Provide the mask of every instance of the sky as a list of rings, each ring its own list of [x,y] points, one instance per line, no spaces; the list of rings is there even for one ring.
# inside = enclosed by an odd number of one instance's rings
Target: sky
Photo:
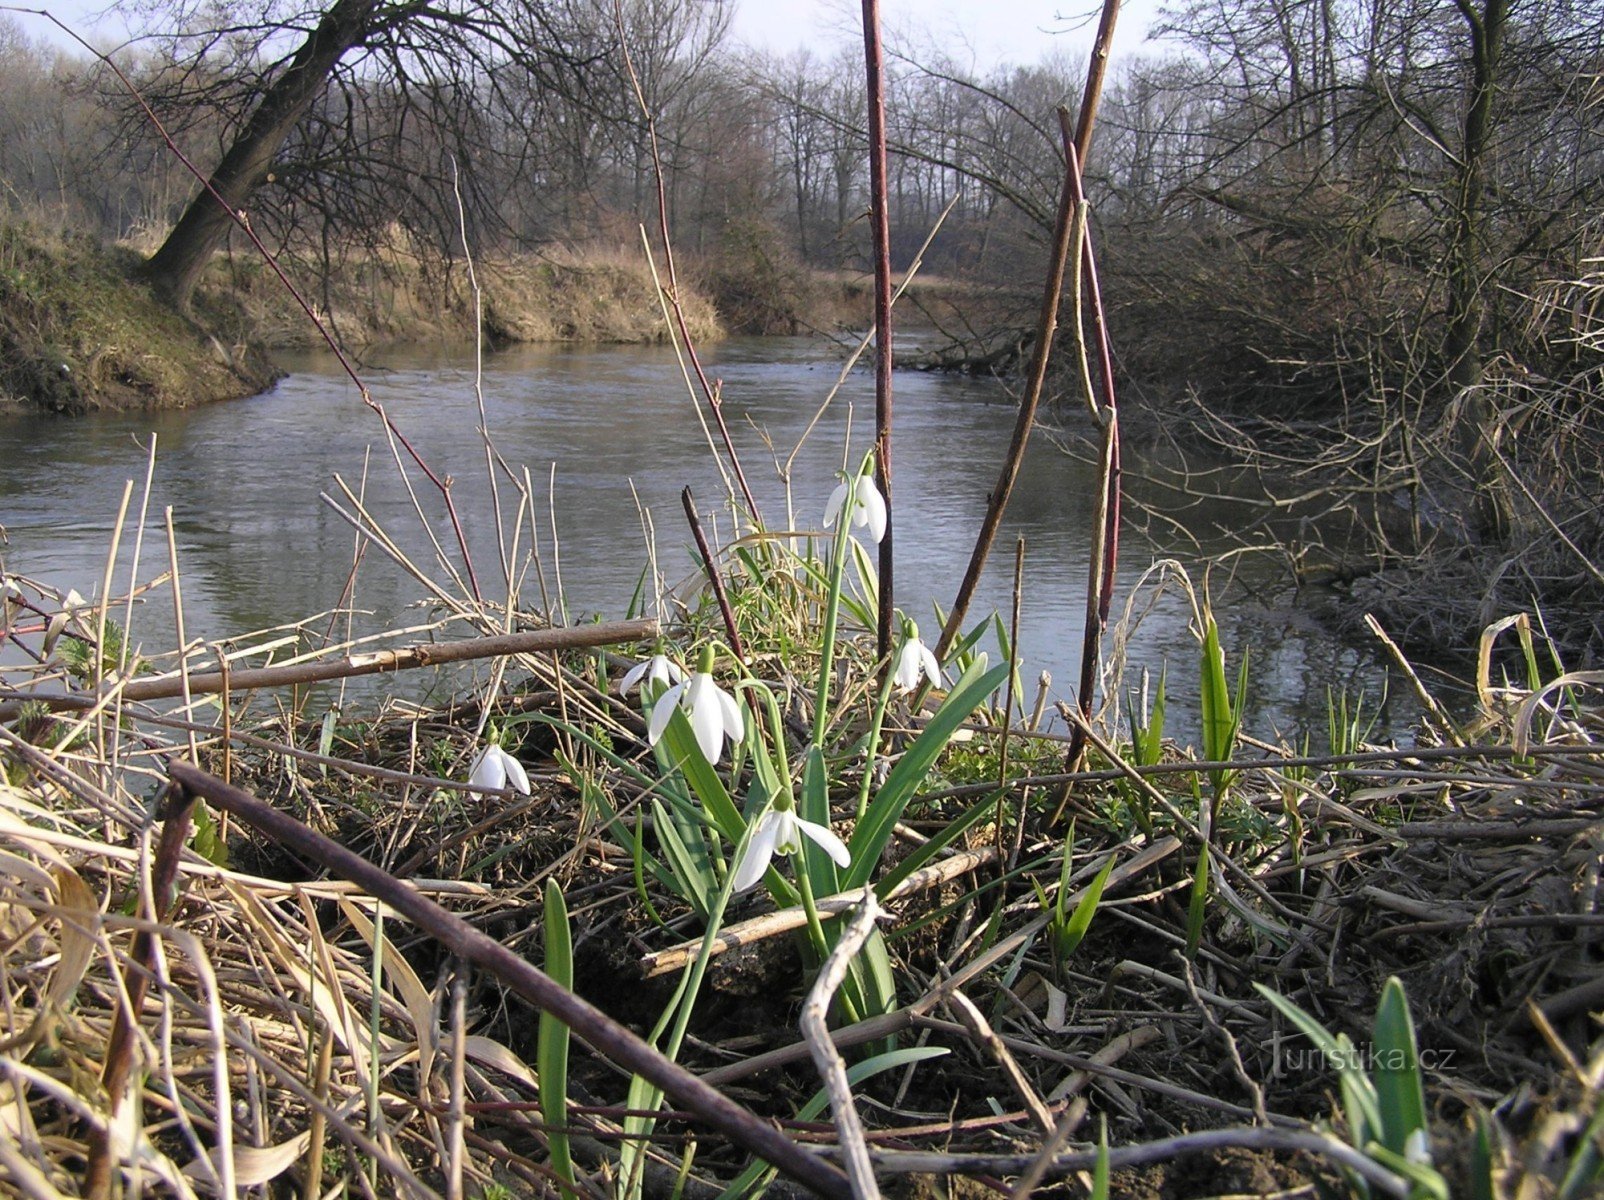
[[[1101,0],[880,0],[881,21],[888,39],[904,37],[937,47],[983,70],[1000,62],[1031,63],[1060,48],[1076,58],[1090,49],[1095,33]],[[802,46],[828,50],[847,39],[860,39],[861,4],[849,0],[736,0],[733,37],[750,45],[783,53]],[[1138,49],[1161,0],[1124,0],[1115,33],[1115,57]]]
[[[981,71],[1000,62],[1031,63],[1060,48],[1077,58],[1089,49],[1095,32],[1100,0],[881,0],[881,15],[888,39],[911,39],[914,46],[934,45]],[[861,3],[850,0],[735,0],[732,37],[754,47],[782,53],[805,46],[826,54],[844,42],[860,43]],[[99,45],[115,44],[124,34],[112,0],[46,0],[45,9]],[[1124,0],[1115,39],[1115,58],[1137,50],[1161,0]],[[39,17],[15,15],[29,35],[64,44],[59,31]],[[94,17],[109,12],[97,25]]]

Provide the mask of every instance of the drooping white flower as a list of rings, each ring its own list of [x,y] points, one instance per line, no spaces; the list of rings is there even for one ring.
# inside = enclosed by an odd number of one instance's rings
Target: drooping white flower
[[[76,589],[70,589],[62,602],[62,610],[50,616],[47,621],[43,641],[43,650],[47,656],[51,654],[58,639],[71,622],[78,622],[78,629],[84,629],[80,617],[91,606]]]
[[[887,509],[885,500],[875,483],[872,472],[858,475],[854,481],[839,484],[828,500],[824,516],[825,527],[832,526],[845,507],[849,507],[851,525],[866,527],[872,540],[877,543],[883,539],[887,525]]]
[[[469,782],[471,787],[488,791],[498,791],[506,789],[509,785],[522,794],[530,795],[530,783],[526,772],[521,763],[499,745],[492,744],[485,747],[476,758],[471,771]]]
[[[649,681],[658,683],[662,687],[682,682],[686,678],[684,670],[664,654],[655,654],[650,658],[635,665],[625,674],[620,684],[620,695],[628,695],[632,688]]]
[[[676,707],[684,710],[703,754],[709,763],[717,763],[722,755],[724,737],[738,743],[744,736],[744,722],[739,705],[732,696],[717,685],[710,674],[704,670],[674,684],[661,694],[653,704],[648,725],[648,742],[655,745],[666,728]]]
[[[895,686],[906,691],[918,686],[921,675],[933,684],[939,684],[941,680],[939,664],[934,654],[921,639],[916,625],[910,625],[907,638],[898,655],[893,676]]]
[[[1428,1131],[1422,1127],[1414,1130],[1407,1136],[1404,1147],[1404,1156],[1407,1161],[1416,1165],[1431,1166],[1433,1162]]]
[[[732,888],[737,892],[750,888],[761,879],[775,854],[792,854],[801,850],[804,836],[822,848],[841,868],[850,865],[850,855],[846,845],[827,826],[802,819],[791,809],[770,808],[760,819],[735,870]]]

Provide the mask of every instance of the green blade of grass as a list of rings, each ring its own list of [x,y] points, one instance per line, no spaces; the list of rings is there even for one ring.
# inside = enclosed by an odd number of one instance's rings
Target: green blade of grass
[[[1279,1012],[1318,1047],[1337,1071],[1350,1127],[1350,1138],[1354,1145],[1362,1148],[1380,1131],[1380,1116],[1374,1085],[1360,1066],[1357,1049],[1346,1035],[1334,1036],[1312,1016],[1291,1000],[1255,982],[1253,987]]]
[[[1084,937],[1099,905],[1103,889],[1116,861],[1115,856],[1111,854],[1108,860],[1082,896],[1068,922],[1062,937],[1062,955],[1067,958],[1076,949]]]
[[[841,884],[843,891],[863,887],[873,874],[892,829],[954,733],[988,694],[1007,676],[1006,664],[985,672],[978,662],[967,671],[890,773],[850,840],[851,863]]]
[[[1186,946],[1185,953],[1189,959],[1194,958],[1201,941],[1201,936],[1206,914],[1209,885],[1210,853],[1206,842],[1200,846],[1189,903]]]
[[[1374,1040],[1375,1058],[1373,1077],[1380,1120],[1379,1136],[1383,1144],[1396,1154],[1404,1155],[1409,1135],[1427,1127],[1424,1093],[1420,1071],[1415,1033],[1402,983],[1394,975],[1384,985],[1375,1020]]]
[[[567,1088],[570,1033],[568,1027],[550,1013],[543,1011],[539,1015],[537,1039],[537,1069],[541,1109],[546,1128],[551,1168],[566,1185],[575,1182],[567,1132]],[[564,897],[555,880],[547,879],[543,917],[545,949],[544,971],[559,985],[571,991],[573,984],[573,964],[570,925]]]

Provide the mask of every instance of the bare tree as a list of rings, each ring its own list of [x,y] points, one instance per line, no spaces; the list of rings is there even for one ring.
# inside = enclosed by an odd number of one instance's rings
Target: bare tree
[[[421,93],[437,115],[441,102],[458,114],[512,74],[532,76],[556,88],[572,83],[577,62],[567,49],[570,29],[558,23],[567,14],[533,0],[499,4],[486,0],[336,0],[305,28],[303,14],[272,1],[247,19],[189,25],[179,44],[194,47],[192,63],[204,63],[221,44],[248,63],[263,62],[245,93],[247,110],[204,189],[197,194],[145,268],[151,281],[174,305],[185,307],[208,261],[227,236],[237,215],[248,215],[254,195],[269,178],[277,155],[339,76],[348,101],[380,85],[403,100],[402,111],[416,113]],[[343,132],[337,152],[356,162],[371,157],[372,145],[360,139],[372,129],[353,118],[342,125],[326,121],[324,133]],[[273,49],[300,32],[303,37],[291,53],[275,58]]]

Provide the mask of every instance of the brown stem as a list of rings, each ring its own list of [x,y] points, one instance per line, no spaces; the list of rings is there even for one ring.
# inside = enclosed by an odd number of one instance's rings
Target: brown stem
[[[878,0],[862,0],[865,52],[871,206],[870,212],[875,262],[876,422],[876,479],[886,503],[887,519],[885,533],[879,544],[878,573],[879,605],[877,627],[877,655],[890,671],[894,616],[893,539],[895,523],[891,458],[893,353],[891,315],[892,294],[887,177],[887,146],[883,54]]]
[[[1098,28],[1095,38],[1073,141],[1079,161],[1084,164],[1088,158],[1094,123],[1101,97],[1114,30],[1120,6],[1120,0],[1104,0]]]
[[[550,652],[567,649],[648,640],[659,633],[656,619],[640,619],[566,628],[546,629],[359,654],[337,660],[189,675],[188,686],[190,693],[215,693],[304,684],[508,655]],[[181,696],[185,681],[179,676],[146,680],[132,680],[120,688],[123,701],[137,702]],[[46,704],[53,708],[92,708],[106,698],[95,694],[40,693],[29,695],[26,702]],[[24,700],[0,704],[0,720],[12,718]]]
[[[731,651],[737,659],[744,663],[746,659],[744,647],[737,628],[734,614],[729,602],[722,578],[701,524],[690,487],[686,486],[682,491],[682,502],[692,534],[704,563],[705,572],[713,591],[725,625]]]
[[[249,794],[179,760],[168,764],[169,776],[189,798],[203,797],[241,819],[274,842],[315,861],[336,876],[352,882],[436,939],[451,953],[492,974],[526,1000],[559,1019],[603,1057],[629,1074],[638,1074],[731,1141],[824,1196],[845,1198],[850,1192],[843,1174],[663,1055],[637,1035],[559,984],[496,940],[423,896],[407,883]]]
[[[1019,472],[1044,387],[1054,337],[1072,239],[1073,219],[1079,188],[1067,110],[1060,108],[1058,114],[1066,158],[1065,177],[1057,213],[1051,257],[1025,391],[1021,400],[1010,444],[997,480],[987,499],[987,508],[964,575],[935,650],[938,659],[944,658],[959,634],[997,534]]]

